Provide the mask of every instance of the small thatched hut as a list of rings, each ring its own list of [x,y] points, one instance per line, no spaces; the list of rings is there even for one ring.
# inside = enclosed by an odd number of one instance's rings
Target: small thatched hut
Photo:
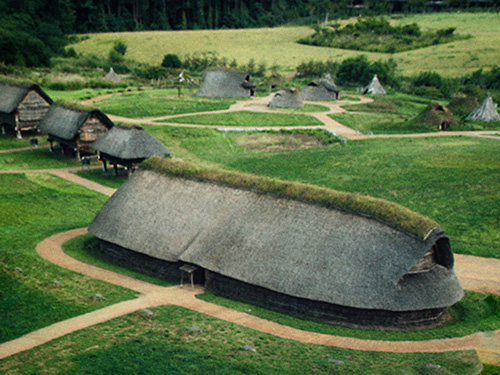
[[[307,86],[300,91],[300,96],[302,100],[328,101],[335,100],[339,100],[340,90],[336,85],[329,74],[321,79],[310,82]]]
[[[375,75],[370,83],[363,89],[362,94],[368,95],[371,94],[375,95],[378,94],[386,94],[385,90],[382,86],[379,80],[377,75]]]
[[[492,98],[489,94],[483,101],[480,106],[468,115],[467,119],[475,121],[500,121],[500,116],[494,103]]]
[[[203,72],[202,79],[203,81],[196,95],[202,97],[246,97],[253,96],[255,92],[255,85],[250,82],[250,78],[248,74],[243,72],[219,68],[220,69],[207,70]]]
[[[116,73],[112,67],[110,67],[110,69],[108,73],[107,73],[105,77],[106,79],[116,83],[121,82],[121,79]]]
[[[83,111],[56,104],[53,104],[38,126],[41,131],[47,132],[52,151],[54,149],[53,142],[57,142],[61,148],[63,153],[65,153],[70,150],[74,150],[79,160],[82,152],[94,153],[91,144],[95,141],[103,134],[113,127],[113,122],[102,112],[96,109],[88,111]]]
[[[0,83],[0,124],[2,128],[2,132],[5,133],[5,125],[13,128],[17,133],[18,138],[22,137],[21,132],[23,131],[35,129],[39,122],[44,116],[54,101],[36,84],[19,85]]]
[[[107,171],[106,163],[108,162],[114,166],[115,174],[117,174],[117,165],[122,165],[131,173],[132,169],[146,159],[154,155],[160,156],[171,155],[170,151],[160,142],[140,126],[125,127],[116,125],[100,137],[92,144],[92,148],[99,153],[100,160],[102,160],[104,170]]]
[[[431,130],[432,129],[446,130],[452,127],[458,123],[455,117],[448,108],[441,104],[437,103],[431,103],[414,119],[412,121],[417,124],[421,126],[427,127]]]
[[[341,194],[327,189],[289,182],[275,181],[235,172],[207,169],[174,159],[151,158],[144,162],[141,169],[127,180],[102,208],[89,227],[89,232],[100,239],[103,250],[136,264],[181,278],[187,264],[197,280],[208,287],[226,292],[238,297],[301,315],[333,321],[372,324],[408,324],[426,322],[438,319],[448,307],[462,298],[463,291],[453,271],[453,255],[448,237],[433,222],[392,203],[376,200],[373,207],[382,208],[389,205],[404,216],[403,224],[425,222],[417,236],[368,216],[339,210],[326,196]],[[313,196],[325,198],[315,203]]]
[[[285,89],[278,90],[268,104],[268,107],[273,108],[300,108],[304,106],[299,90],[295,88],[285,90]]]

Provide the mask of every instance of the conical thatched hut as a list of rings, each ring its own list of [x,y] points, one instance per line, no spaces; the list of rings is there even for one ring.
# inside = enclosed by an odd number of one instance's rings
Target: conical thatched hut
[[[467,119],[475,121],[500,121],[500,116],[497,110],[493,101],[492,97],[488,95],[483,101],[479,107],[467,116]]]
[[[246,73],[222,68],[211,70],[206,70],[203,74],[202,78],[203,82],[198,91],[196,96],[205,97],[244,97],[253,96],[255,91],[255,85],[250,82],[250,76]]]
[[[426,127],[430,130],[437,129],[442,130],[446,130],[452,127],[457,124],[457,120],[448,108],[438,103],[431,103],[414,119],[412,121],[420,126]]]
[[[13,128],[17,133],[18,138],[22,137],[21,132],[24,131],[35,129],[54,101],[36,84],[19,85],[0,83],[0,124],[2,128],[2,132],[5,132],[5,125]]]
[[[339,100],[340,90],[336,85],[329,74],[321,79],[310,82],[305,88],[300,91],[300,96],[302,100],[328,101],[333,100]]]
[[[106,163],[108,162],[114,166],[115,174],[117,174],[117,165],[123,165],[130,173],[132,169],[146,159],[154,155],[160,156],[171,155],[169,150],[160,142],[140,126],[125,127],[116,125],[100,137],[92,144],[92,148],[98,152],[99,156],[103,163],[104,170],[107,171]]]
[[[121,79],[116,73],[112,67],[110,67],[110,69],[108,73],[106,74],[105,78],[113,82],[117,82],[115,83],[121,82]]]
[[[273,108],[300,108],[304,106],[304,104],[301,98],[299,91],[295,88],[291,88],[286,90],[282,89],[275,93],[275,94],[271,100],[268,104],[268,107]]]
[[[102,112],[96,109],[88,111],[84,111],[55,104],[53,104],[38,126],[40,130],[45,132],[49,135],[48,139],[53,150],[53,143],[57,142],[61,148],[63,153],[65,153],[70,150],[74,150],[79,160],[82,152],[94,153],[91,144],[95,141],[103,134],[113,127],[113,122]]]
[[[341,193],[318,187],[269,179],[236,172],[208,169],[174,159],[150,158],[141,165],[146,168],[134,173],[105,204],[89,227],[89,232],[100,239],[104,249],[132,262],[180,277],[185,265],[189,265],[199,282],[237,297],[269,305],[302,315],[333,321],[373,324],[402,324],[419,323],[436,319],[450,306],[462,298],[463,292],[453,270],[453,255],[448,237],[433,222],[395,204],[367,197],[354,198],[366,210],[357,214],[335,208]],[[401,217],[385,225],[381,212],[390,207],[390,217]],[[376,207],[378,218],[369,215],[370,206]],[[400,224],[413,229],[395,229]]]
[[[382,86],[379,80],[377,75],[375,75],[369,85],[368,85],[363,89],[362,94],[367,94],[365,95],[374,94],[372,95],[379,94],[386,94],[385,90]]]

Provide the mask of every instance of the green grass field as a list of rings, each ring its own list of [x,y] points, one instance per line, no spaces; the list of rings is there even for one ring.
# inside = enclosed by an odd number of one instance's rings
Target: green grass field
[[[313,33],[309,27],[279,27],[243,30],[234,30],[162,31],[89,34],[89,38],[72,46],[80,53],[94,53],[105,58],[115,42],[122,41],[128,45],[126,57],[135,60],[159,66],[165,54],[174,53],[182,57],[188,53],[212,51],[229,60],[235,59],[239,65],[246,64],[253,58],[258,63],[265,63],[269,66],[279,66],[279,70],[284,73],[294,71],[301,62],[313,60],[325,61],[329,59],[335,61],[341,61],[349,57],[357,56],[363,52],[302,45],[295,42]],[[456,26],[456,33],[472,34],[471,39],[396,54],[364,53],[371,59],[386,59],[391,56],[397,61],[401,73],[408,75],[417,75],[425,66],[425,70],[435,71],[444,76],[457,77],[478,69],[500,64],[500,31],[497,26],[500,21],[500,15],[496,13],[464,13],[416,14],[396,19],[396,24],[418,23],[424,29],[434,30]]]
[[[37,373],[42,370],[52,374],[136,374],[140,373],[155,374],[244,374],[259,375],[278,374],[282,375],[323,374],[383,374],[387,375],[406,374],[410,375],[431,374],[468,375],[476,373],[482,368],[475,352],[424,353],[406,354],[367,352],[301,343],[262,333],[175,306],[153,308],[154,317],[146,319],[139,312],[71,334],[35,349],[12,357],[0,362],[0,368],[7,373]],[[249,350],[245,346],[255,349]],[[192,327],[200,329],[195,331]]]
[[[5,153],[0,154],[0,170],[28,170],[50,168],[78,167],[80,164],[75,159],[68,156],[61,155],[61,152],[50,152],[49,148],[45,148],[33,149],[35,148],[29,150],[17,152]]]

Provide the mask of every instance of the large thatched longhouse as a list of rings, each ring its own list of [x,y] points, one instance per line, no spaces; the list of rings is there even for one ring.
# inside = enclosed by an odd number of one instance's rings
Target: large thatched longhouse
[[[4,126],[6,125],[13,128],[17,133],[18,138],[22,137],[21,132],[24,131],[35,129],[54,101],[36,84],[19,85],[0,83],[0,124],[4,133],[5,131]]]
[[[40,130],[47,133],[52,151],[54,147],[53,143],[56,142],[61,148],[64,153],[71,150],[75,152],[78,159],[80,159],[82,152],[93,153],[94,151],[91,146],[99,137],[113,127],[114,123],[102,112],[96,109],[84,111],[55,104],[53,104],[38,126]]]
[[[222,68],[210,70],[204,71],[202,77],[202,83],[196,95],[202,97],[229,97],[233,98],[254,96],[255,91],[255,85],[251,83],[248,73]]]
[[[403,325],[437,320],[448,307],[463,298],[463,291],[453,271],[453,256],[448,237],[432,221],[404,208],[388,202],[355,194],[335,192],[329,189],[218,170],[207,170],[172,159],[151,158],[142,164],[147,168],[138,171],[107,201],[90,226],[89,232],[99,238],[104,249],[136,264],[181,278],[180,266],[188,265],[195,269],[196,279],[210,288],[226,292],[234,296],[312,318],[353,323]],[[360,215],[348,211],[360,210]]]

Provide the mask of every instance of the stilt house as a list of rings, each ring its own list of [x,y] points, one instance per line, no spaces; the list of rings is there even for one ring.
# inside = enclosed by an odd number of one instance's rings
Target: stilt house
[[[304,106],[299,90],[295,88],[291,88],[286,90],[282,89],[276,92],[267,107],[274,108],[300,108]]]
[[[300,91],[300,96],[302,100],[325,101],[338,100],[340,95],[340,89],[336,85],[329,74],[323,78],[312,81],[306,87]]]
[[[102,161],[104,170],[107,171],[107,163],[114,165],[115,175],[117,174],[117,165],[122,165],[128,170],[129,174],[136,167],[146,159],[154,155],[163,156],[167,155],[172,156],[169,150],[160,142],[140,126],[125,127],[116,125],[100,137],[92,144],[92,148],[98,152],[100,160]]]
[[[83,111],[55,104],[53,104],[37,127],[42,131],[47,133],[50,144],[51,150],[54,150],[54,143],[57,143],[64,155],[70,151],[75,151],[77,159],[81,158],[82,153],[95,153],[91,146],[98,138],[112,128],[114,124],[104,113],[99,110],[95,109],[88,111]]]
[[[348,194],[308,185],[275,180],[270,184],[266,178],[222,170],[207,169],[175,159],[153,157],[144,162],[138,172],[133,174],[106,203],[90,225],[89,232],[100,240],[103,251],[155,272],[180,278],[187,268],[197,282],[240,298],[311,318],[337,322],[402,325],[433,321],[440,318],[449,306],[460,300],[464,293],[453,270],[453,254],[448,237],[434,222],[395,204],[368,197],[355,197],[366,201],[362,212],[337,209],[334,196],[347,198]],[[372,203],[379,213],[389,204],[392,219],[384,219],[368,209]]]
[[[248,74],[243,72],[219,68],[220,69],[207,70],[203,72],[202,78],[203,82],[198,91],[196,96],[205,97],[231,97],[235,98],[240,97],[246,97],[253,96],[255,92],[255,85],[250,82],[250,78]]]
[[[22,131],[35,129],[54,101],[36,84],[19,85],[0,83],[0,125],[2,129],[2,133],[5,133],[5,126],[13,128],[17,133],[18,138],[22,137]]]

